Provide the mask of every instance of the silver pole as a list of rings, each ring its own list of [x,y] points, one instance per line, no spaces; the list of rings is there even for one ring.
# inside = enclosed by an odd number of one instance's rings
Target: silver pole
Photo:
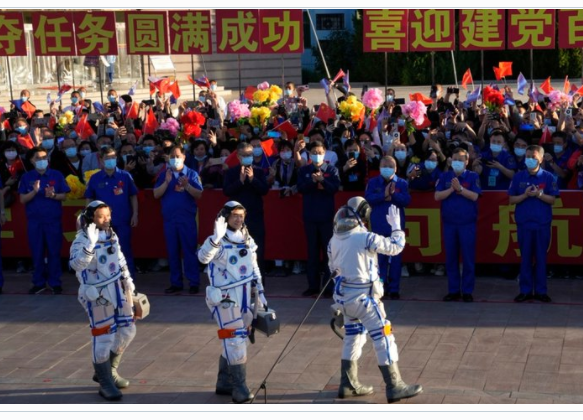
[[[73,90],[76,90],[75,85],[74,67],[74,61],[73,57],[70,57],[71,67],[72,82],[73,86]]]
[[[312,30],[314,34],[316,41],[321,57],[328,79],[328,80],[332,80],[322,49],[319,40],[316,29],[314,25],[313,20],[309,11],[308,9],[308,16]],[[331,90],[334,96],[335,103],[338,103],[334,88],[331,85]]]
[[[459,88],[457,73],[454,51],[452,49],[451,51],[452,63],[453,67],[454,75],[456,86],[456,88]]]
[[[388,83],[388,55],[386,51],[384,54],[384,58],[385,76],[385,95],[387,95]]]
[[[196,77],[194,73],[194,61],[192,53],[191,56],[191,69],[192,77]],[[193,101],[196,101],[195,84],[192,85],[193,93]]]
[[[11,100],[14,100],[13,93],[13,89],[11,76],[11,72],[10,57],[8,56],[6,57],[7,63],[7,70],[9,83],[10,93]]]
[[[284,87],[285,83],[285,67],[284,60],[284,56],[282,53],[281,58],[282,75],[282,79],[281,86]]]
[[[239,96],[240,96],[242,92],[241,73],[241,63],[240,54],[237,55],[238,61],[238,90]]]
[[[204,74],[205,77],[208,77],[207,74],[206,66],[204,56],[205,55],[201,54],[202,61]],[[194,73],[193,76],[194,78]]]

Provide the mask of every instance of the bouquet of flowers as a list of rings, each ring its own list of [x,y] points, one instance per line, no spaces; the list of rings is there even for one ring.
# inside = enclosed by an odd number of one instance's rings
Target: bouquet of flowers
[[[161,124],[158,129],[161,130],[168,130],[173,137],[176,137],[180,129],[180,125],[179,123],[176,119],[172,118],[169,118]]]
[[[422,125],[425,120],[427,112],[427,106],[421,101],[413,101],[402,106],[402,110],[403,114],[406,118],[406,128],[408,136],[415,131],[416,127]]]
[[[570,95],[563,92],[559,90],[553,90],[547,95],[550,101],[549,105],[548,105],[550,109],[554,111],[562,107],[568,107],[572,100],[572,98]]]
[[[206,119],[203,115],[195,111],[190,111],[182,116],[180,121],[183,125],[182,136],[183,140],[187,140],[192,137],[199,137],[202,131],[201,126],[205,124]]]
[[[263,126],[270,117],[272,112],[270,109],[264,106],[259,107],[253,107],[250,112],[250,116],[249,121],[252,127],[262,128]]]
[[[67,200],[75,200],[83,198],[84,194],[86,190],[86,186],[82,183],[77,176],[71,174],[64,178],[71,191],[66,194]]]
[[[504,96],[500,91],[493,88],[487,85],[483,90],[482,94],[483,102],[486,107],[490,113],[498,113],[503,106],[505,101]]]
[[[248,104],[243,104],[238,100],[234,100],[228,104],[228,112],[232,121],[236,121],[240,124],[245,123],[251,115]]]
[[[351,95],[339,105],[339,108],[343,117],[348,120],[352,121],[353,123],[359,121],[364,113],[365,107],[362,102],[358,101],[355,95]]]
[[[261,82],[257,87],[258,90],[253,93],[253,99],[254,103],[253,106],[260,107],[268,107],[275,104],[282,96],[283,93],[281,88],[275,84],[270,86],[268,82]]]
[[[372,114],[386,101],[382,94],[382,90],[376,89],[370,89],[364,94],[362,98],[362,102],[365,106],[370,112]]]

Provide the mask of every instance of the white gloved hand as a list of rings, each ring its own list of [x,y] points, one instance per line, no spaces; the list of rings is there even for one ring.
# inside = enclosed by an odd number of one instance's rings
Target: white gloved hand
[[[392,231],[401,230],[401,222],[399,209],[394,205],[391,205],[388,210],[387,214],[386,219],[388,223],[391,227]]]
[[[96,244],[98,240],[99,236],[99,230],[95,224],[96,223],[92,223],[87,226],[86,231],[88,238],[90,242],[88,246],[89,247],[88,251],[92,251]]]
[[[220,240],[224,237],[227,231],[227,223],[225,220],[224,216],[221,216],[216,219],[215,224],[213,238],[212,236],[212,241],[216,244],[218,244]]]
[[[264,291],[258,291],[259,295],[259,300],[265,309],[266,307],[267,309],[267,301],[263,292]]]
[[[123,277],[122,279],[122,283],[124,290],[128,291],[129,289],[130,294],[134,295],[135,289],[135,285],[132,278],[130,277]]]

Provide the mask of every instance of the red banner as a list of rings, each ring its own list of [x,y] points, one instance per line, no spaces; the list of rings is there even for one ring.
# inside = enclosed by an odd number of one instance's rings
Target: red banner
[[[555,9],[510,9],[508,12],[508,49],[555,49]]]
[[[559,15],[559,48],[565,49],[572,48],[583,48],[583,10],[574,10],[564,9],[558,11]]]
[[[76,45],[79,56],[118,55],[116,28],[115,12],[96,12],[74,12],[73,17],[75,25],[76,35]]]
[[[26,42],[24,34],[24,23],[22,13],[18,12],[0,12],[0,56],[27,56]]]
[[[502,50],[506,48],[505,37],[505,9],[465,9],[459,11],[459,50]]]
[[[404,9],[381,9],[379,10],[364,10],[363,19],[363,27],[364,31],[363,36],[364,48],[364,52],[407,52],[409,47],[408,28],[408,10]]]
[[[520,263],[520,253],[517,241],[517,229],[514,219],[514,206],[508,205],[508,195],[504,192],[484,192],[479,201],[479,215],[477,227],[476,263]],[[307,259],[306,244],[302,218],[302,196],[298,195],[292,197],[280,198],[279,191],[272,190],[264,199],[266,242],[265,259],[302,260]],[[443,244],[440,203],[435,201],[433,193],[412,193],[412,203],[405,209],[407,243],[403,258],[407,262],[424,262],[443,263],[445,259],[445,249]],[[580,264],[583,253],[583,236],[575,232],[583,232],[583,191],[562,191],[553,209],[552,234],[551,244],[548,254],[548,262],[554,264]],[[154,199],[150,189],[139,193],[139,226],[133,230],[132,244],[135,258],[153,258],[166,257],[166,252],[160,201]],[[18,200],[7,211],[7,222],[2,228],[2,257],[21,257],[30,255],[26,232],[26,217],[23,205]],[[228,199],[221,190],[205,190],[201,199],[198,215],[199,230],[198,242],[202,243],[213,231],[216,215]],[[71,243],[75,236],[75,219],[84,205],[83,199],[65,203],[63,209],[63,226],[65,239],[62,250],[62,257],[68,256]],[[337,209],[357,193],[340,192],[335,197]]]
[[[172,54],[180,55],[183,54],[187,55],[196,54],[212,54],[211,21],[211,14],[209,10],[169,10],[169,22],[170,50]]]
[[[244,53],[261,53],[261,42],[259,22],[259,10],[241,10],[217,9],[215,14],[217,33],[216,31],[217,47],[217,53],[224,53],[240,54]]]
[[[168,30],[167,13],[164,11],[153,11],[139,12],[133,11],[129,12],[125,12],[126,34],[127,49],[128,54],[139,55],[169,55],[168,42]]]
[[[303,30],[303,13],[302,9],[293,9],[289,10],[277,9],[265,9],[260,12],[261,53],[275,53],[279,54],[294,53],[303,53],[304,49]]]
[[[453,9],[416,9],[409,12],[409,29],[410,51],[414,52],[427,51],[447,51],[455,49],[455,14]]]
[[[33,12],[32,16],[33,36],[35,52],[36,56],[76,56],[75,39],[74,35],[72,13],[68,12]]]

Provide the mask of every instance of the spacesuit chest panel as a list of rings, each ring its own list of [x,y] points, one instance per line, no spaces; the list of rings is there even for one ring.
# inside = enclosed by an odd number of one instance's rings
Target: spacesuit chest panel
[[[253,265],[252,252],[246,244],[230,244],[228,245],[224,245],[224,251],[226,255],[226,269],[233,280],[240,281],[253,276]]]
[[[119,243],[115,237],[110,240],[105,242],[99,242],[94,249],[95,253],[97,276],[99,281],[103,281],[116,278],[121,275],[121,268],[119,263],[118,252]]]

